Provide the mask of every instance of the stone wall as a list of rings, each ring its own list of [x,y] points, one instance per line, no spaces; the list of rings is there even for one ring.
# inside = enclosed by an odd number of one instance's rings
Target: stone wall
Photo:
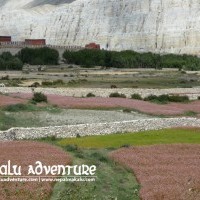
[[[165,128],[178,127],[200,127],[200,119],[192,118],[154,118],[152,119],[146,119],[129,121],[117,122],[106,123],[90,124],[73,125],[57,126],[48,127],[32,128],[12,128],[6,131],[0,131],[0,140],[12,140],[31,139],[35,139],[39,138],[55,136],[57,138],[63,138],[76,137],[78,133],[80,136],[97,135],[103,135],[117,133],[135,132],[149,130],[156,130]]]

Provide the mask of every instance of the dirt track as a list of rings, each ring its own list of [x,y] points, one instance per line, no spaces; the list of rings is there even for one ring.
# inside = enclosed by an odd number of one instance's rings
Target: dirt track
[[[48,99],[49,103],[57,105],[61,107],[68,108],[79,108],[83,109],[90,108],[126,108],[135,109],[141,112],[157,115],[179,115],[184,114],[189,111],[192,111],[196,113],[200,113],[200,101],[196,101],[189,103],[171,103],[162,105],[156,104],[149,102],[134,100],[130,99],[116,98],[103,98],[99,97],[91,98],[79,98],[62,96],[54,95],[50,94],[52,95],[48,95]],[[14,93],[16,94],[10,94],[11,96],[18,97],[25,99],[30,99],[32,95],[30,94]]]
[[[140,196],[142,200],[196,200],[200,199],[200,171],[199,173],[200,165],[200,145],[157,145],[146,147],[142,147],[126,148],[115,151],[110,156],[116,161],[131,168],[134,172],[138,180],[141,185]]]

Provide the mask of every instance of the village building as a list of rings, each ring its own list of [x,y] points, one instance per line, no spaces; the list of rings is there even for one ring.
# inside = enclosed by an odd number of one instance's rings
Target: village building
[[[88,43],[90,44],[86,44],[85,47],[85,48],[90,49],[100,49],[100,45],[95,43]]]
[[[46,40],[44,39],[25,39],[25,45],[46,45]]]

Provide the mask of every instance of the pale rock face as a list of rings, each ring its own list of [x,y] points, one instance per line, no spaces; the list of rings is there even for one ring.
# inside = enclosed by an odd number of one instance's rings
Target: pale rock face
[[[95,42],[100,44],[102,48],[113,50],[123,50],[128,49],[145,52],[149,51],[156,52],[179,53],[196,54],[200,54],[200,0],[0,0],[0,35],[11,35],[15,41],[18,41],[30,38],[45,38],[48,44],[63,45],[79,45],[84,46],[86,43]]]

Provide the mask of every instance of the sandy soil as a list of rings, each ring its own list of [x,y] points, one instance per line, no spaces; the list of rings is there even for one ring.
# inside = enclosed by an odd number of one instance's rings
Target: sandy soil
[[[125,148],[114,151],[111,156],[114,160],[132,169],[138,180],[141,185],[140,196],[142,200],[196,200],[200,199],[200,145],[188,145],[178,144],[176,145],[158,145],[146,147],[139,147]]]

